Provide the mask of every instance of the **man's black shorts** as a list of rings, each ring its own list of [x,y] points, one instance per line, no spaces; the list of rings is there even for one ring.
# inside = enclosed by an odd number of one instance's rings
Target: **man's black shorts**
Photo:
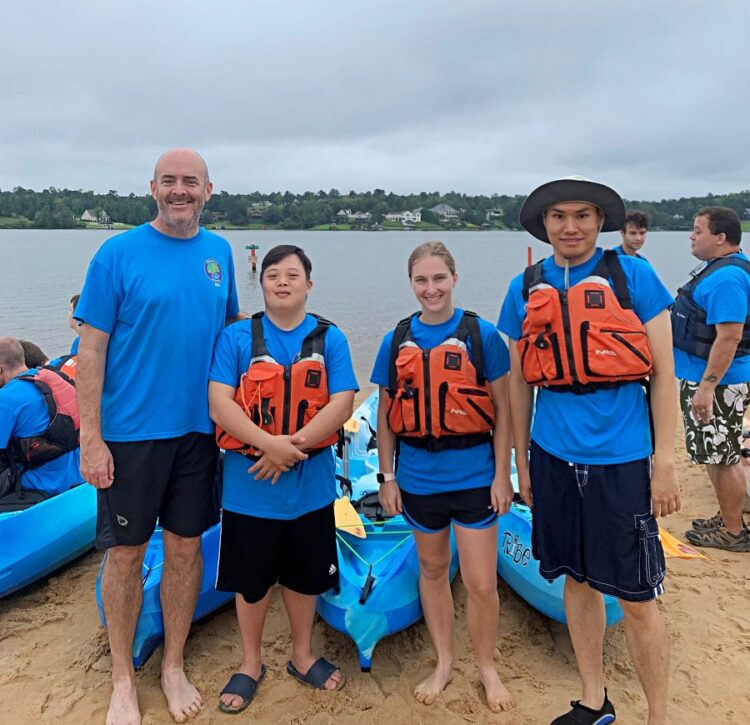
[[[247,603],[255,603],[261,600],[275,583],[300,594],[318,595],[338,585],[339,577],[334,510],[333,503],[292,520],[260,518],[224,510],[222,514],[221,545],[216,588],[221,591],[231,591],[241,594]]]
[[[177,438],[131,442],[107,442],[114,460],[114,481],[111,487],[98,490],[98,510],[96,543],[98,550],[120,545],[135,546],[146,543],[155,529],[157,518],[164,529],[181,537],[197,537],[218,521],[218,501],[216,481],[218,451],[213,434],[189,433]]]
[[[468,528],[483,529],[491,526],[497,521],[497,513],[493,510],[489,486],[426,495],[414,494],[401,490],[403,516],[412,527],[426,533],[435,533],[448,527],[452,521],[461,526]]]
[[[531,442],[530,473],[534,505],[533,512],[532,549],[534,557],[540,561],[540,574],[550,580],[565,574],[580,582],[586,582],[594,589],[628,601],[649,601],[663,593],[665,562],[657,523],[651,512],[650,462],[648,458],[619,464],[603,465],[576,464],[559,459]]]

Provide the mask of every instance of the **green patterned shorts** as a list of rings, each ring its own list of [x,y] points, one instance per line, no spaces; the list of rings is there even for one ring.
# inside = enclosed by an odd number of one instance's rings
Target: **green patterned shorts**
[[[700,384],[680,379],[679,397],[686,435],[686,449],[693,463],[733,465],[740,462],[742,428],[744,411],[750,404],[750,384],[744,383],[717,386],[714,392],[712,419],[707,425],[697,422],[691,412],[692,399]]]

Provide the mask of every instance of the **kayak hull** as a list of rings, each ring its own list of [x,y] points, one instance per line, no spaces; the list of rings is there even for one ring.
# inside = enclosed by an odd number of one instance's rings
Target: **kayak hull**
[[[317,611],[330,626],[351,638],[356,645],[361,669],[366,672],[370,671],[375,647],[382,638],[405,629],[420,620],[423,614],[419,594],[419,568],[416,546],[410,527],[400,515],[378,524],[361,514],[361,521],[368,538],[361,539],[345,532],[338,531],[338,548],[340,583],[338,587],[318,596]],[[449,575],[452,581],[458,569],[458,560],[455,542],[451,536],[452,558]],[[363,597],[370,577],[371,586],[367,596]]]
[[[21,511],[0,513],[0,598],[5,596],[43,577],[84,553],[93,547],[95,539],[97,507],[95,489],[87,484],[82,484]]]
[[[163,569],[164,555],[163,535],[161,528],[157,528],[150,540],[145,554],[142,569],[143,593],[143,602],[135,632],[132,655],[135,668],[142,666],[158,646],[163,642],[164,629],[160,597],[160,587]],[[220,539],[220,526],[217,524],[205,532],[201,538],[201,548],[203,559],[203,571],[198,598],[192,621],[196,621],[217,609],[234,598],[234,593],[217,591],[215,585]],[[101,577],[106,558],[106,554],[97,578],[96,595],[100,621],[106,628],[106,620],[103,609],[101,594]]]

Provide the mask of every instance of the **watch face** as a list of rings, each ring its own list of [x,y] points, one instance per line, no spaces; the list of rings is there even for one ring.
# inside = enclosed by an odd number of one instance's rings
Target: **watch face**
[[[380,484],[384,483],[385,479],[384,474],[380,473],[376,473],[376,481]]]

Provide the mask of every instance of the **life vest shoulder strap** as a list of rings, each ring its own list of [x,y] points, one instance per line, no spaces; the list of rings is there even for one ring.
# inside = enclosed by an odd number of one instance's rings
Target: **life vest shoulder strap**
[[[396,360],[398,357],[401,345],[411,337],[411,322],[413,318],[417,316],[420,312],[416,312],[399,321],[394,330],[391,344],[389,362],[389,384],[388,389],[391,394],[395,395],[397,387],[397,375]]]
[[[627,285],[627,280],[620,261],[620,257],[615,250],[607,249],[603,254],[593,272],[593,276],[600,276],[606,279],[611,278],[613,282],[613,289],[619,304],[624,309],[633,309],[633,303]]]
[[[717,271],[728,266],[737,266],[750,275],[750,261],[736,257],[732,255],[728,255],[712,260],[696,275],[678,291],[679,293],[683,293],[692,299],[694,289],[698,283]]]
[[[463,341],[470,340],[471,344],[471,358],[477,374],[477,384],[481,386],[485,383],[486,379],[484,373],[483,348],[479,323],[479,317],[474,311],[464,310],[462,318],[456,331],[456,337]]]
[[[330,327],[335,325],[332,321],[313,313],[307,313],[316,319],[317,325],[303,340],[300,353],[301,358],[309,358],[313,354],[324,355],[324,347],[325,335]],[[265,314],[262,310],[252,315],[251,320],[252,350],[251,356],[253,360],[263,357],[270,357],[265,342],[262,320]]]
[[[524,302],[528,302],[530,290],[531,289],[544,282],[542,266],[544,260],[540,260],[534,264],[526,267],[523,274],[522,295]]]
[[[58,406],[50,385],[37,374],[22,374],[16,378],[30,383],[35,386],[42,396],[48,410],[50,421],[54,420],[58,412]],[[53,367],[46,365],[43,369],[51,370],[67,383],[72,384],[70,380]]]

